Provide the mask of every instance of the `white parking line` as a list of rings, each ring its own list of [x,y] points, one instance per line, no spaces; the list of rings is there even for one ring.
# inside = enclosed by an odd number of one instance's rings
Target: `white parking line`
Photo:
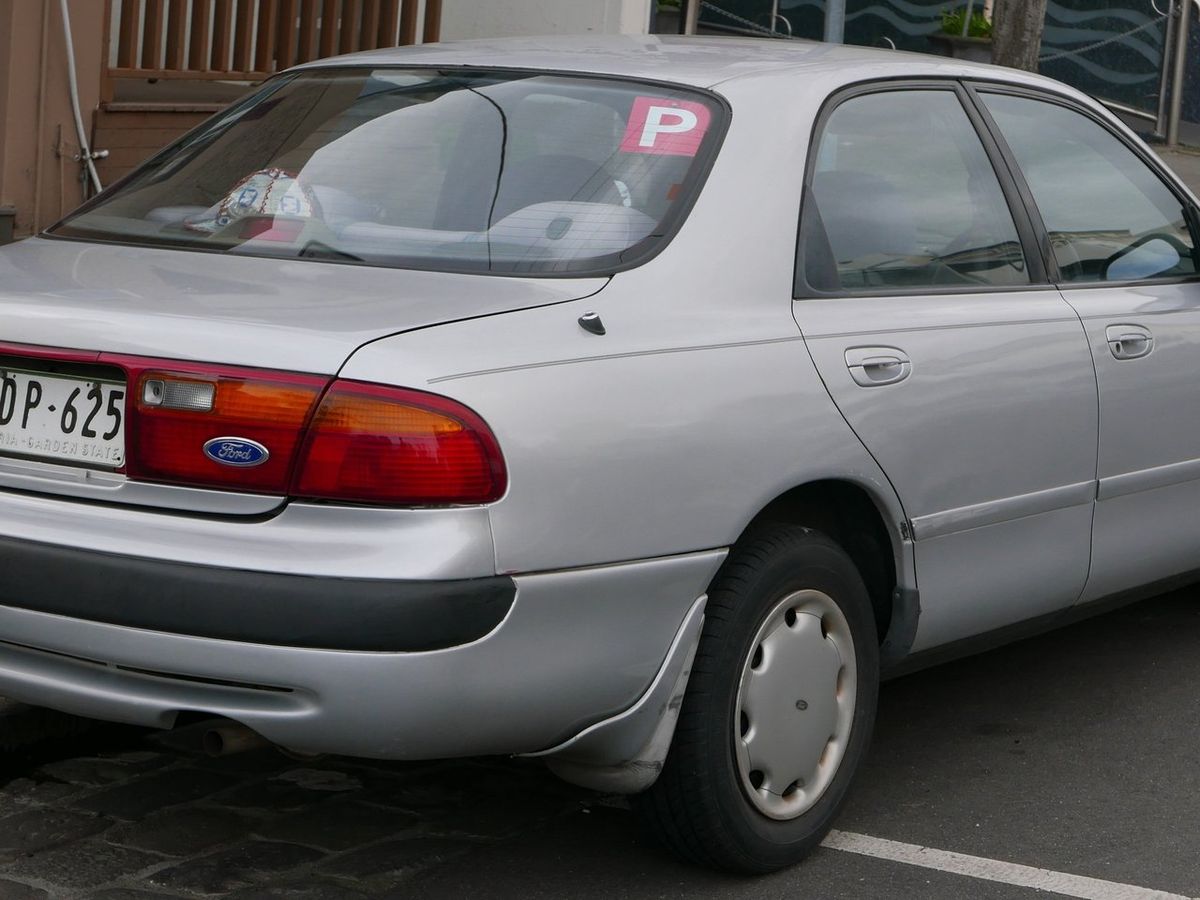
[[[1185,896],[1131,885],[1107,881],[883,839],[855,833],[831,831],[821,846],[828,848],[979,879],[1045,891],[1086,900],[1193,900]]]

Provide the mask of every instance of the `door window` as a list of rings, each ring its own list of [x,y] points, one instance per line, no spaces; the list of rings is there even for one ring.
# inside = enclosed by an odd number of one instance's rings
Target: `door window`
[[[995,173],[973,125],[953,90],[885,91],[853,97],[840,104],[827,119],[816,145],[811,187],[805,203],[804,244],[804,275],[810,287],[820,291],[850,291],[1020,285],[1030,282],[1016,227]]]
[[[1195,247],[1183,203],[1129,147],[1095,120],[1059,104],[1010,95],[983,93],[983,99],[1023,173],[1047,228],[1063,282],[1116,282],[1187,276],[1196,272]]]

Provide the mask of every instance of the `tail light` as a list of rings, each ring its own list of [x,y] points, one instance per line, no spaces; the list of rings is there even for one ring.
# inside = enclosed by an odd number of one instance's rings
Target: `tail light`
[[[131,358],[107,357],[128,372],[132,407],[126,434],[126,474],[133,479],[199,487],[290,495],[302,498],[382,505],[433,505],[480,504],[497,500],[506,490],[506,472],[501,451],[491,430],[475,412],[448,398],[417,391],[318,376],[191,364],[157,364]],[[252,458],[241,461],[235,452],[253,446]]]
[[[449,398],[418,391],[315,375],[0,343],[0,355],[53,364],[57,362],[124,370],[126,381],[124,474],[134,480],[376,505],[426,506],[487,503],[501,498],[508,484],[503,456],[491,429],[474,411]]]
[[[497,500],[504,493],[506,478],[501,452],[489,428],[474,412],[447,398],[420,392],[349,381],[336,381],[325,395],[308,430],[292,493],[299,497],[399,505],[444,503],[475,504]]]
[[[127,433],[127,474],[135,479],[254,492],[285,493],[289,486],[297,447],[327,381],[323,377],[230,369],[208,369],[203,372],[162,368],[146,370],[131,384],[136,415],[131,416]],[[253,465],[223,464],[204,451],[210,441],[224,437],[258,445],[265,451]]]

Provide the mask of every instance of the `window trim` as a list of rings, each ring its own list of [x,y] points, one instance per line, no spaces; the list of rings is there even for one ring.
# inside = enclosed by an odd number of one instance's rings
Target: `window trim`
[[[1200,210],[1175,176],[1156,154],[1139,141],[1132,140],[1103,115],[1076,99],[1048,90],[1005,82],[974,78],[963,82],[964,87],[1001,151],[1012,176],[1029,206],[1029,213],[1044,251],[1046,269],[1051,282],[1059,291],[1111,289],[1196,283],[1200,281]],[[1133,153],[1171,193],[1184,211],[1186,224],[1191,235],[1198,272],[1189,275],[1161,277],[1116,282],[1100,281],[1063,281],[1046,226],[1020,165],[981,96],[988,93],[1006,95],[1053,104],[1082,115],[1095,123]]]
[[[635,254],[628,247],[620,259],[605,266],[564,270],[492,271],[447,265],[422,267],[378,264],[369,261],[242,254],[239,258],[372,268],[393,271],[415,271],[498,278],[565,280],[609,277],[648,264],[674,242],[706,188],[733,121],[733,111],[729,100],[712,88],[659,78],[529,67],[462,64],[440,66],[415,63],[361,63],[348,61],[329,64],[301,65],[271,76],[249,93],[179,137],[125,175],[38,233],[37,238],[58,241],[228,256],[226,249],[197,246],[184,247],[133,240],[106,239],[51,233],[70,220],[91,210],[108,194],[210,130],[216,119],[254,104],[283,85],[305,75],[351,71],[393,70],[406,71],[452,71],[456,73],[497,73],[503,75],[557,77],[587,81],[605,81],[698,94],[712,103],[714,114],[706,137],[707,145],[700,150],[684,184],[685,200],[665,222],[668,227],[650,236],[656,239]]]
[[[793,279],[793,300],[981,294],[1023,292],[1050,289],[1053,285],[1048,277],[1039,232],[1032,222],[1018,183],[1013,177],[1001,146],[995,140],[986,122],[978,113],[975,102],[960,79],[931,77],[878,79],[847,85],[828,96],[815,117],[809,139],[798,224]],[[811,219],[805,216],[812,196],[818,144],[830,117],[843,103],[860,96],[899,91],[926,91],[930,90],[946,91],[954,94],[977,137],[994,172],[1007,208],[1012,218],[1025,259],[1030,279],[1027,284],[1008,285],[900,286],[865,289],[822,290],[810,284],[805,269],[805,246]]]

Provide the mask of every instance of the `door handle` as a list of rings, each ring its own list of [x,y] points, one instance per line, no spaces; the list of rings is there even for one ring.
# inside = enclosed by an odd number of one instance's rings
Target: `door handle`
[[[884,386],[900,382],[908,378],[912,371],[912,362],[902,350],[892,347],[860,347],[847,349],[845,353],[845,362],[855,383],[864,387]]]
[[[1154,339],[1150,330],[1142,326],[1130,324],[1119,324],[1106,327],[1106,339],[1112,354],[1117,360],[1132,360],[1147,356],[1153,351]]]

